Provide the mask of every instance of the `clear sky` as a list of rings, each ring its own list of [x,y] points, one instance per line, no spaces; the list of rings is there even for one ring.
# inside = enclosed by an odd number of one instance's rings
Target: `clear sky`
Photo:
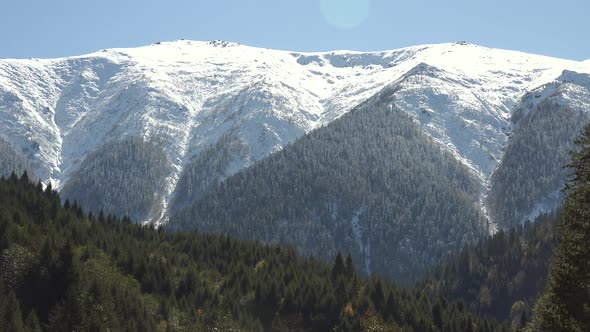
[[[578,60],[590,59],[590,1],[586,0],[395,0],[161,0],[3,0],[0,4],[0,58],[43,58],[85,54],[105,48],[141,46],[155,42],[181,39],[206,40],[226,40],[254,46],[297,51],[316,51],[340,49],[359,50],[385,50],[420,44],[458,41],[463,40],[484,46],[509,49]]]

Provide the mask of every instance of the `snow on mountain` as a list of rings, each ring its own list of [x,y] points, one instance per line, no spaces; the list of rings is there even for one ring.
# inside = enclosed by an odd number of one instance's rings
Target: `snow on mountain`
[[[102,50],[88,55],[56,59],[0,60],[0,136],[28,159],[38,177],[61,188],[77,169],[88,153],[109,142],[132,136],[158,140],[172,166],[162,193],[162,205],[166,207],[183,169],[192,158],[227,134],[233,135],[248,150],[227,171],[231,174],[281,148],[306,132],[332,121],[362,102],[379,93],[391,98],[391,103],[413,115],[433,139],[449,149],[477,175],[483,186],[502,155],[502,148],[510,131],[510,113],[525,93],[554,80],[567,68],[590,67],[588,62],[578,62],[477,46],[465,42],[418,46],[383,52],[361,52],[345,51],[302,53],[256,48],[223,41],[202,42],[182,41],[158,43],[139,48]],[[161,216],[150,216],[151,219],[165,220],[165,207]]]
[[[523,95],[519,103],[514,109],[512,116],[512,122],[516,123],[523,118],[540,103],[548,100],[563,107],[567,107],[575,111],[585,112],[589,112],[590,108],[590,61],[587,65],[583,61],[581,64],[575,65],[563,70],[561,74],[549,82],[535,88]]]
[[[504,153],[501,160],[490,179],[490,188],[485,204],[488,208],[490,219],[499,221],[505,226],[533,219],[542,213],[552,210],[559,206],[563,198],[562,188],[569,171],[562,167],[570,160],[569,150],[575,149],[574,140],[583,128],[590,120],[590,66],[582,64],[565,70],[553,80],[526,93],[515,107],[511,119],[513,129],[509,139],[505,145]]]

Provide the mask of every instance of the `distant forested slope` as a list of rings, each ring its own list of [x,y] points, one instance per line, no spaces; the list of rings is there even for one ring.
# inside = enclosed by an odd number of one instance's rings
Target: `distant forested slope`
[[[155,141],[145,141],[140,138],[131,137],[120,141],[110,142],[86,156],[76,173],[72,175],[61,191],[61,195],[65,198],[75,199],[86,208],[95,213],[101,210],[119,215],[126,215],[139,222],[146,220],[149,216],[154,217],[161,209],[161,197],[156,194],[164,184],[164,180],[169,170],[169,164],[166,155]]]
[[[314,131],[266,159],[218,184],[187,208],[173,216],[166,227],[170,230],[198,230],[203,232],[227,234],[238,238],[293,245],[302,253],[329,260],[339,251],[350,253],[364,272],[377,273],[407,282],[417,273],[422,272],[444,255],[487,233],[485,221],[476,206],[477,186],[467,170],[449,153],[444,151],[427,137],[407,114],[387,106],[377,98],[364,104],[330,124]]]
[[[483,316],[491,316],[501,321],[510,320],[514,327],[520,327],[529,320],[533,305],[545,286],[549,258],[556,241],[555,230],[560,220],[560,210],[549,214],[543,214],[532,221],[508,230],[502,230],[489,238],[467,246],[447,258],[433,270],[423,287],[450,299],[463,301],[472,310]]]
[[[12,172],[16,172],[18,174],[22,174],[26,169],[30,173],[31,171],[28,163],[24,157],[20,154],[16,152],[12,146],[7,142],[0,137],[0,176],[9,176]]]
[[[568,171],[563,167],[569,161],[569,153],[574,147],[574,138],[580,133],[583,126],[590,121],[588,114],[565,107],[549,100],[545,100],[528,110],[518,109],[514,116],[519,118],[517,125],[508,141],[503,159],[490,178],[491,187],[487,199],[487,205],[492,221],[499,223],[501,227],[507,228],[522,223],[528,219],[533,219],[542,212],[554,210],[559,207],[563,198],[562,190]]]
[[[299,256],[291,249],[233,240],[225,236],[184,233],[173,234],[134,224],[127,218],[120,220],[111,216],[85,214],[77,203],[66,200],[62,208],[60,196],[55,192],[30,183],[28,177],[0,179],[0,331],[144,331],[304,331],[498,331],[502,328],[496,321],[479,319],[459,302],[450,302],[439,296],[417,289],[400,289],[376,277],[365,279],[356,274],[352,260],[338,254],[332,265]]]

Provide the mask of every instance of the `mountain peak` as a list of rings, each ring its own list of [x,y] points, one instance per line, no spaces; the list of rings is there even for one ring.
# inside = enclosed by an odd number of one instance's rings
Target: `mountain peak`
[[[208,44],[217,47],[223,47],[221,48],[235,46],[240,46],[241,44],[235,42],[220,40],[212,40],[214,41],[209,41]]]
[[[409,70],[405,76],[410,77],[408,76],[421,75],[434,76],[438,73],[442,72],[441,69],[423,62],[421,62],[418,64],[410,70]]]
[[[590,88],[590,73],[586,73],[578,69],[576,70],[564,70],[557,80],[561,81],[565,83],[571,83],[584,86],[589,86]]]

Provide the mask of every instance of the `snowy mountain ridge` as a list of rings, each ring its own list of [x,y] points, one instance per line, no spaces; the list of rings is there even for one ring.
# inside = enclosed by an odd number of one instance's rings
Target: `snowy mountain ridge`
[[[390,51],[376,52],[339,51],[307,53],[271,50],[222,41],[202,42],[181,40],[154,44],[137,48],[105,50],[86,55],[56,59],[0,60],[0,138],[8,142],[30,162],[37,177],[59,188],[64,186],[89,153],[109,142],[135,136],[157,141],[167,155],[170,166],[163,191],[155,194],[161,205],[158,213],[146,216],[146,220],[165,221],[169,202],[182,172],[191,159],[226,135],[230,135],[243,146],[245,152],[237,156],[225,173],[230,175],[275,151],[309,131],[332,121],[362,102],[379,93],[391,95],[391,105],[406,111],[422,124],[424,131],[469,167],[480,180],[483,195],[490,175],[503,155],[502,149],[511,131],[510,119],[514,109],[526,93],[556,80],[564,80],[571,76],[577,81],[589,76],[576,73],[590,73],[590,61],[579,62],[517,52],[487,48],[463,42],[409,47]]]

